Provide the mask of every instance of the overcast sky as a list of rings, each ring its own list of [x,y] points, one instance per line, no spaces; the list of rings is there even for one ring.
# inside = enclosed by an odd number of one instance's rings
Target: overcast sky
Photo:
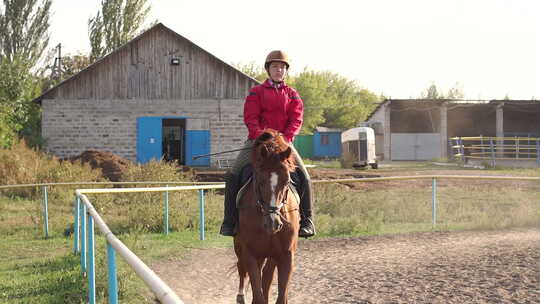
[[[284,49],[292,58],[292,73],[300,71],[306,66],[315,70],[328,70],[358,81],[362,87],[392,98],[416,97],[433,83],[445,91],[458,84],[469,99],[502,99],[507,95],[513,99],[540,99],[540,1],[536,0],[337,0],[330,1],[306,0],[273,1],[245,0],[153,0],[150,20],[157,20],[224,61],[230,63],[263,62],[267,53],[274,49]],[[89,52],[87,28],[88,18],[97,13],[101,0],[53,0],[53,11],[50,46],[62,43],[64,53]]]

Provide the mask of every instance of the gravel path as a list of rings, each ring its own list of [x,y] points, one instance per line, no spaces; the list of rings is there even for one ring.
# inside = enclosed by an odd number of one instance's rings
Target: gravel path
[[[290,295],[290,303],[540,303],[540,227],[494,231],[440,232],[357,238],[338,238],[310,241],[300,241]],[[206,249],[192,251],[190,255],[179,260],[162,261],[151,266],[177,293],[186,304],[205,304],[234,303],[237,290],[237,275],[234,267],[235,257],[232,249]]]

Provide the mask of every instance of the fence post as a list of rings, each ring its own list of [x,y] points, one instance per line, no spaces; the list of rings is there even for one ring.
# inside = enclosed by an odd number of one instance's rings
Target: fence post
[[[493,138],[490,138],[490,142],[491,158],[491,163],[492,167],[495,167],[496,163],[495,158],[495,151],[493,142]]]
[[[48,238],[49,236],[48,214],[48,201],[47,190],[47,186],[43,186],[42,188],[43,198],[43,212],[44,222],[45,238]]]
[[[205,229],[204,225],[205,221],[204,216],[204,204],[205,206],[204,197],[204,191],[205,190],[201,189],[199,191],[199,201],[200,221],[200,240],[205,240]]]
[[[465,160],[464,149],[463,142],[461,136],[460,138],[459,136],[458,141],[459,150],[458,150],[461,156],[461,160],[464,164],[466,160],[466,158]]]
[[[517,159],[521,157],[519,157],[520,147],[519,140],[517,136],[515,136],[515,148],[516,152],[515,157]]]
[[[536,139],[536,144],[537,160],[538,164],[540,165],[540,139]]]
[[[167,235],[168,233],[169,235],[169,193],[170,192],[166,191],[164,193],[164,229],[163,233]],[[165,186],[168,187],[168,185]]]
[[[80,234],[81,256],[81,271],[85,276],[86,272],[86,205],[83,203],[80,210],[81,230]]]
[[[87,231],[88,241],[88,251],[87,249],[88,255],[88,294],[89,304],[95,304],[95,262],[94,255],[95,251],[94,234],[94,221],[91,215],[89,213],[88,216],[87,222],[88,227]]]
[[[108,286],[109,304],[118,304],[118,286],[117,282],[116,259],[116,254],[114,249],[111,244],[107,241],[107,249],[108,271]]]
[[[433,178],[432,181],[432,226],[433,228],[436,226],[437,218],[437,185],[436,178]]]
[[[78,196],[75,197],[74,210],[74,224],[73,228],[74,246],[73,251],[76,255],[79,251],[79,234],[80,228],[79,228],[80,208],[80,200]]]
[[[527,149],[526,153],[527,151],[527,157],[525,158],[531,158],[531,153],[529,152],[531,147],[531,141],[530,143],[531,138],[531,134],[529,132],[527,140]]]
[[[481,159],[484,159],[485,155],[485,151],[484,142],[483,135],[480,135],[481,153],[482,151],[481,155]]]

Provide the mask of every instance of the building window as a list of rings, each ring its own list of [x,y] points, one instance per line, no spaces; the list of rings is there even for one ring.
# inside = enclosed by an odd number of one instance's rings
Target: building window
[[[321,134],[321,145],[329,145],[329,135],[325,134]]]

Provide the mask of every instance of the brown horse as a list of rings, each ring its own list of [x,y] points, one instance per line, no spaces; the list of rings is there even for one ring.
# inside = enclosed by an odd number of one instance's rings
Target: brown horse
[[[294,171],[295,167],[292,149],[282,135],[274,130],[268,129],[254,141],[251,158],[253,169],[253,175],[239,201],[239,216],[238,231],[234,239],[234,246],[238,261],[237,265],[240,279],[237,303],[244,304],[244,283],[247,274],[250,278],[253,296],[253,304],[268,304],[269,293],[276,266],[278,270],[278,297],[276,303],[287,303],[287,292],[294,265],[294,257],[297,247],[299,224],[299,202],[298,197],[292,189],[291,184],[290,172]]]

